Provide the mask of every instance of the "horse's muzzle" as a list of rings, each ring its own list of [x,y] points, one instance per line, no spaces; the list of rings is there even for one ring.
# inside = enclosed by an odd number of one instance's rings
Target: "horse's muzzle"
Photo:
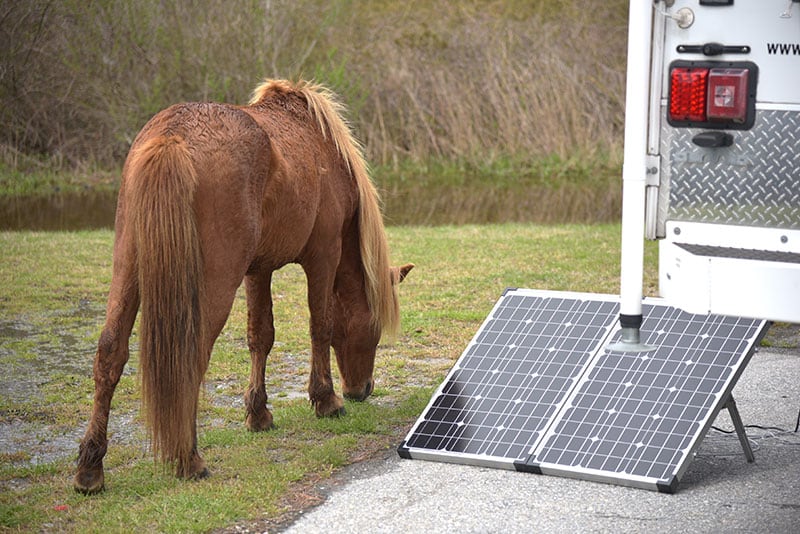
[[[360,401],[364,401],[372,393],[374,388],[374,384],[373,379],[370,378],[366,383],[366,384],[360,391],[356,390],[346,389],[343,393],[345,397],[351,400]]]

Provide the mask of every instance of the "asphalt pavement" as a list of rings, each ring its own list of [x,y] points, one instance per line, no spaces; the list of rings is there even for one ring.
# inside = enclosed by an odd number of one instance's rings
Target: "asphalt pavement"
[[[321,505],[300,514],[293,523],[279,529],[291,533],[367,532],[371,533],[420,532],[430,533],[527,532],[743,532],[800,533],[800,434],[794,432],[800,410],[800,349],[762,349],[754,355],[732,391],[755,454],[755,463],[748,463],[736,435],[710,430],[682,479],[675,495],[589,481],[462,465],[399,458],[395,452],[387,452],[386,457],[352,466],[319,489],[329,495]],[[733,428],[726,409],[721,411],[713,426],[729,430]]]

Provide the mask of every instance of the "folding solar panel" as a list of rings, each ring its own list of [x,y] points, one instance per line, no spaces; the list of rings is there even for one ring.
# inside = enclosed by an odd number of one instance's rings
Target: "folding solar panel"
[[[513,462],[530,456],[530,444],[538,439],[593,354],[608,335],[615,320],[613,316],[617,304],[600,300],[580,300],[509,292],[501,298],[462,356],[456,363],[406,443],[420,457],[431,451],[437,456],[471,459],[480,464],[513,467]]]
[[[675,490],[696,449],[720,409],[726,405],[733,386],[766,328],[765,321],[719,316],[697,316],[665,305],[656,299],[644,300],[643,342],[657,348],[649,352],[628,352],[609,350],[608,345],[619,337],[618,296],[526,290],[508,290],[499,300],[399,448],[402,457],[482,465],[610,482],[671,492]]]

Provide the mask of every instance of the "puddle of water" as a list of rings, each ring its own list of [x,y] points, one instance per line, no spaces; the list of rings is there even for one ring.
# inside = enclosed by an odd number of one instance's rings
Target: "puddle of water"
[[[0,230],[27,230],[60,231],[107,228],[113,228],[117,195],[117,191],[105,191],[87,190],[85,191],[23,197],[0,198]]]
[[[525,221],[542,223],[569,222],[582,223],[618,221],[621,200],[615,187],[611,191],[589,187],[575,190],[540,187],[522,191],[498,189],[475,190],[465,187],[430,189],[423,186],[409,186],[401,189],[395,188],[383,196],[385,221],[392,225],[421,224],[427,225],[446,224],[516,222]],[[117,195],[116,191],[87,189],[82,191],[23,197],[0,197],[0,230],[29,230],[62,231],[88,229],[113,228]],[[603,210],[597,210],[597,195],[604,195]]]

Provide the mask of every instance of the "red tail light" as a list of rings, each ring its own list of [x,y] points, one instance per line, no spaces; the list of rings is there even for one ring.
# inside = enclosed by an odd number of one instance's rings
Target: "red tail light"
[[[747,129],[752,126],[755,116],[755,93],[758,68],[753,62],[701,62],[675,61],[670,68],[669,85],[668,122],[674,126],[701,127],[729,129]]]
[[[704,122],[706,118],[706,108],[709,68],[672,68],[670,79],[670,104],[669,108],[670,118],[674,121],[681,121]]]

